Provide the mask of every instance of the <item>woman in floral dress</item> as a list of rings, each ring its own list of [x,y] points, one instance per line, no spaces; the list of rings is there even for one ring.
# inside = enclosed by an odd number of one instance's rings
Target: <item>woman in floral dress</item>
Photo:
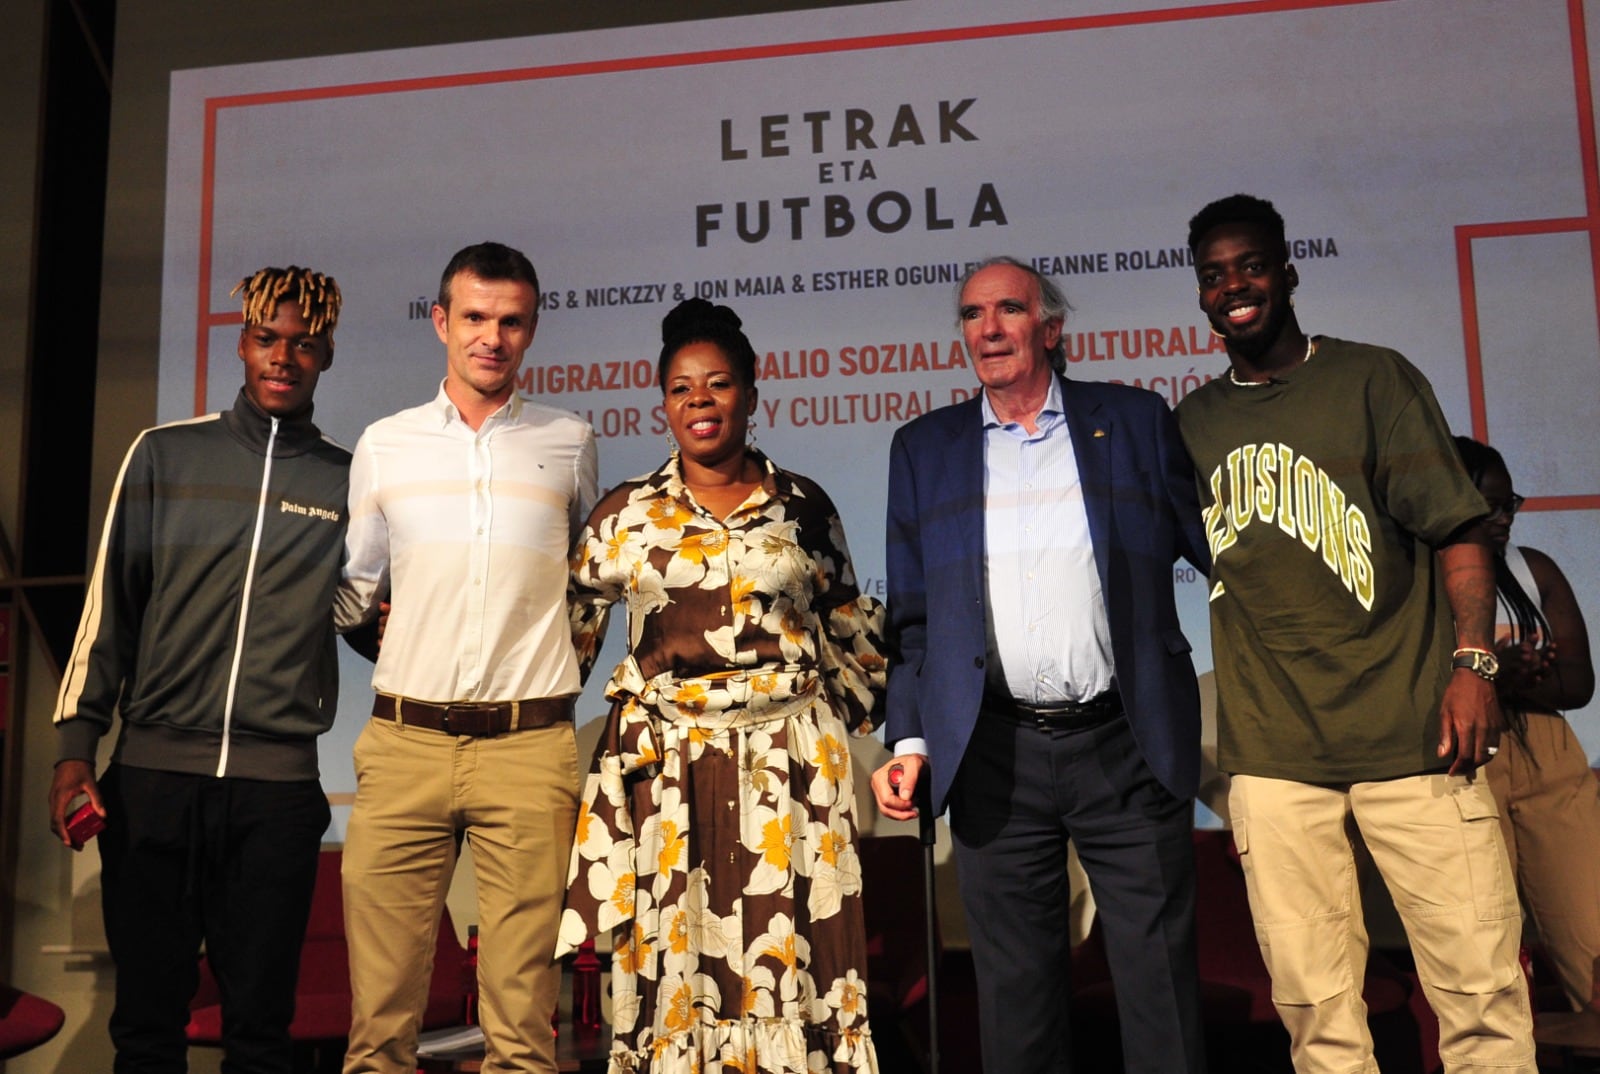
[[[848,733],[867,733],[886,681],[881,605],[858,594],[839,519],[827,495],[811,480],[779,469],[745,441],[756,403],[756,355],[729,308],[689,299],[666,316],[659,370],[668,422],[679,447],[659,470],[620,485],[599,502],[575,551],[572,574],[573,631],[581,657],[593,661],[609,604],[627,606],[628,653],[607,683],[610,711],[580,808],[561,935],[563,951],[603,928],[613,934],[613,1072],[801,1074],[877,1070],[865,1009],[865,949]]]

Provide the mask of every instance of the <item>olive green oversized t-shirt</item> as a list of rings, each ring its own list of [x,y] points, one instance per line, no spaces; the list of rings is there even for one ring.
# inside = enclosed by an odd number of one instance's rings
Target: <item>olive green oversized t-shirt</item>
[[[1395,351],[1319,336],[1313,359],[1261,386],[1238,386],[1221,377],[1186,397],[1176,411],[1182,433],[1195,464],[1213,564],[1210,601],[1219,723],[1219,767],[1228,772],[1310,782],[1363,781],[1443,769],[1451,760],[1437,757],[1440,703],[1451,670],[1454,630],[1434,547],[1487,509],[1457,458],[1448,428],[1426,378]]]

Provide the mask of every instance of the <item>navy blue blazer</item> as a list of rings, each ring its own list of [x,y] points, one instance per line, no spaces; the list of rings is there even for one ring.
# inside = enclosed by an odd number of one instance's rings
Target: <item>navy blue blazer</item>
[[[1116,680],[1136,740],[1153,774],[1179,798],[1192,798],[1197,789],[1200,733],[1199,697],[1190,644],[1180,629],[1174,598],[1173,564],[1181,555],[1208,577],[1211,562],[1199,514],[1193,468],[1165,400],[1144,388],[1060,379],[1064,410],[1085,494],[1088,522],[1111,631]],[[927,741],[934,812],[941,813],[976,722],[985,681],[984,478],[981,401],[978,396],[917,418],[897,431],[891,448],[886,537],[888,611],[901,654],[888,679],[886,740],[920,737]]]

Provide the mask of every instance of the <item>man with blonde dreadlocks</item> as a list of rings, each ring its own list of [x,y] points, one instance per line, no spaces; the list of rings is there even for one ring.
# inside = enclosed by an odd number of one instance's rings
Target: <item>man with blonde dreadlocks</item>
[[[238,345],[245,383],[230,410],[148,429],[131,446],[117,480],[55,716],[60,751],[50,792],[51,829],[66,845],[82,849],[66,817],[81,798],[106,822],[100,845],[105,929],[118,980],[110,1025],[117,1074],[186,1070],[188,1004],[197,986],[197,954],[203,940],[222,995],[224,1068],[237,1072],[290,1072],[294,984],[329,807],[320,785],[316,739],[333,721],[338,688],[331,606],[343,551],[350,452],[323,437],[310,418],[317,380],[331,365],[341,294],[330,276],[293,266],[263,269],[240,283],[244,315]],[[97,782],[93,767],[99,739],[111,728],[113,710],[123,717],[109,765]]]

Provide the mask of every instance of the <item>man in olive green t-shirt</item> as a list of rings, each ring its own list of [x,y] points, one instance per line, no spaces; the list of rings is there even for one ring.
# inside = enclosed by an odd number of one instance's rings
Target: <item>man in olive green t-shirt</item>
[[[1206,206],[1191,222],[1189,238],[1202,310],[1228,349],[1230,371],[1184,399],[1176,415],[1196,468],[1213,564],[1210,601],[1218,699],[1219,767],[1232,774],[1230,810],[1263,953],[1298,1071],[1376,1071],[1361,992],[1367,950],[1352,845],[1357,830],[1383,875],[1412,942],[1419,975],[1440,1023],[1440,1053],[1447,1070],[1535,1071],[1528,1001],[1519,966],[1520,914],[1491,793],[1476,771],[1494,752],[1503,723],[1493,687],[1494,582],[1489,548],[1466,535],[1487,508],[1460,464],[1427,379],[1395,351],[1302,332],[1289,299],[1299,280],[1289,257],[1282,218],[1268,201],[1237,194]]]

